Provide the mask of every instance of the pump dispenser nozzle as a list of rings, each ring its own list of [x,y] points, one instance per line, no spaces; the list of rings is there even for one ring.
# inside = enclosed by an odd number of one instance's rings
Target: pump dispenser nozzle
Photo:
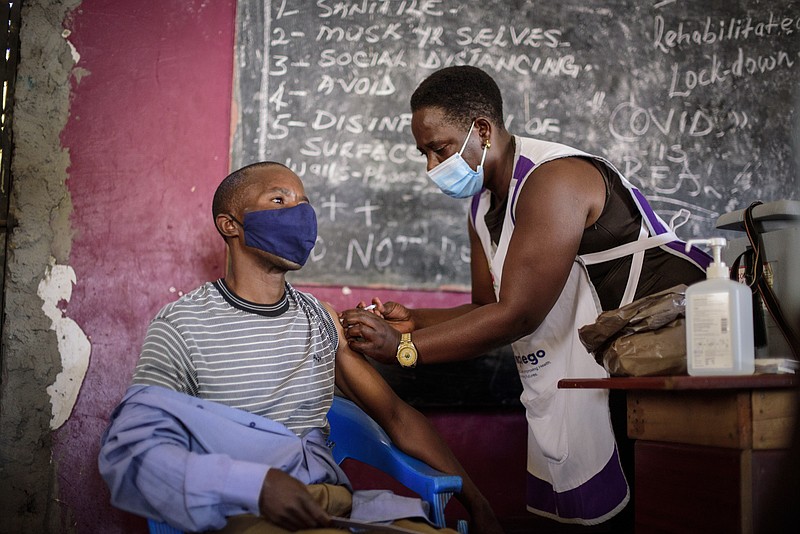
[[[707,279],[720,278],[729,278],[729,270],[727,266],[721,259],[721,249],[726,246],[726,239],[721,236],[716,238],[702,239],[691,239],[686,242],[685,249],[687,253],[691,247],[696,244],[707,244],[712,250],[713,262],[707,267]]]

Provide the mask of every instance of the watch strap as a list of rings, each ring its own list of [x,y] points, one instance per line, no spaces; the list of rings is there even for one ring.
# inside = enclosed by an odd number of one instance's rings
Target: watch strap
[[[398,345],[396,358],[402,367],[411,368],[416,366],[418,355],[416,348],[411,339],[411,333],[402,333],[400,341]]]

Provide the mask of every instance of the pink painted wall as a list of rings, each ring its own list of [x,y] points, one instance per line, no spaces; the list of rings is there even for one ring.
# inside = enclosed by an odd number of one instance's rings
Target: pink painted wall
[[[144,532],[145,522],[111,508],[107,489],[100,479],[96,465],[99,440],[110,412],[127,387],[148,322],[162,305],[205,280],[221,275],[225,253],[210,224],[210,200],[217,183],[228,171],[234,0],[214,1],[163,0],[148,2],[120,2],[113,0],[85,0],[67,22],[71,41],[81,56],[77,66],[90,72],[74,84],[70,119],[61,139],[71,156],[68,185],[74,207],[71,221],[74,231],[70,261],[78,280],[67,312],[91,339],[92,351],[89,370],[71,419],[56,433],[54,458],[58,463],[61,500],[73,516],[64,518],[80,532]]]
[[[145,521],[113,509],[95,466],[100,437],[110,412],[127,388],[149,320],[162,305],[223,272],[225,250],[210,221],[210,202],[217,183],[228,173],[234,34],[235,0],[163,0],[147,2],[121,2],[113,0],[85,0],[66,22],[70,41],[81,56],[77,66],[89,73],[74,81],[70,118],[61,140],[72,158],[67,185],[75,208],[70,221],[74,230],[70,261],[78,278],[67,312],[92,340],[91,364],[72,417],[54,436],[54,459],[57,463],[63,525],[81,532],[144,532]],[[523,516],[525,422],[521,413],[477,414],[438,412],[430,416],[495,505],[500,516]],[[436,306],[463,303],[468,296],[454,293],[383,292],[379,295],[415,305]],[[372,295],[371,290],[355,288],[350,296],[336,288],[308,288],[340,308]]]

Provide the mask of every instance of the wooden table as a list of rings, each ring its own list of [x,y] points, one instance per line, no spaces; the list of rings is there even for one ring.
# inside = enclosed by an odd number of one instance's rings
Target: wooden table
[[[559,388],[601,388],[627,390],[627,433],[635,441],[635,483],[634,500],[637,533],[665,532],[744,533],[759,532],[761,514],[768,507],[773,488],[789,475],[784,468],[796,461],[791,449],[800,394],[797,387],[800,382],[795,375],[780,374],[720,377],[633,377],[598,379],[562,379]]]

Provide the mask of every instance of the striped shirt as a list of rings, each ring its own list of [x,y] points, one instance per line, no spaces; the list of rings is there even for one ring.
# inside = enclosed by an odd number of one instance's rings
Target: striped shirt
[[[150,324],[133,380],[133,384],[156,385],[247,411],[281,423],[300,436],[312,428],[328,429],[326,415],[332,401],[334,382],[334,365],[339,336],[330,315],[316,298],[296,290],[287,283],[283,298],[274,305],[259,305],[237,297],[221,280],[209,282],[164,307]]]

